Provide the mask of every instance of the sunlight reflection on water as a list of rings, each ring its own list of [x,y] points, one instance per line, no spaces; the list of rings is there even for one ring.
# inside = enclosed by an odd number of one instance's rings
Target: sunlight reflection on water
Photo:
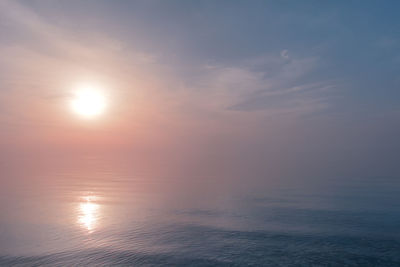
[[[92,195],[88,196],[84,196],[79,204],[78,218],[78,222],[80,226],[88,230],[90,234],[96,227],[98,225],[98,221],[100,213],[100,206],[97,202],[96,204],[97,197],[95,196]]]
[[[91,171],[70,169],[57,175],[40,171],[36,177],[31,174],[18,177],[18,186],[0,186],[0,213],[8,216],[0,216],[0,266],[165,266],[217,266],[252,265],[287,266],[296,261],[300,266],[327,265],[377,266],[399,266],[400,237],[397,233],[400,215],[398,207],[399,199],[399,179],[372,179],[363,178],[329,181],[325,180],[317,185],[301,187],[297,184],[262,188],[262,192],[225,192],[219,187],[200,179],[192,184],[170,178],[160,179],[151,175],[138,175],[132,170],[98,171],[103,164]]]

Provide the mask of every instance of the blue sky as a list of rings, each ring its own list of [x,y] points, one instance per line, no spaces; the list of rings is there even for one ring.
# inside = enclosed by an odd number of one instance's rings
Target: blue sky
[[[68,95],[65,85],[86,77],[108,85],[117,104],[106,125],[95,127],[104,135],[97,141],[103,143],[107,131],[112,136],[123,135],[124,145],[136,150],[138,145],[133,139],[153,144],[159,142],[164,149],[176,146],[183,136],[189,140],[182,145],[182,153],[201,154],[203,144],[216,143],[228,148],[220,158],[229,158],[243,147],[251,157],[260,160],[256,168],[262,168],[264,160],[290,162],[287,166],[295,170],[313,169],[313,162],[321,166],[320,171],[340,165],[344,173],[368,173],[367,168],[392,174],[398,171],[395,161],[400,145],[398,140],[400,111],[400,20],[398,16],[399,1],[1,1],[0,16],[0,100],[2,140],[4,145],[27,143],[54,145],[73,144],[81,146],[93,129],[83,131],[72,122],[65,123],[60,106]],[[74,136],[57,141],[58,129],[70,129]],[[24,137],[28,128],[33,137]],[[154,134],[165,129],[165,136]],[[193,145],[200,138],[202,145]],[[117,145],[107,139],[111,146]]]
[[[26,1],[25,3],[45,18],[46,22],[64,28],[77,35],[94,34],[103,34],[122,43],[125,49],[134,49],[157,56],[158,60],[163,64],[169,64],[185,79],[198,78],[198,67],[204,65],[218,65],[230,67],[241,67],[271,75],[271,68],[278,72],[278,66],[255,66],[248,63],[264,57],[279,56],[283,51],[287,51],[288,59],[299,60],[314,60],[316,64],[295,83],[320,81],[324,80],[339,87],[337,91],[344,98],[340,104],[351,110],[365,109],[365,104],[372,108],[397,108],[399,78],[395,77],[399,70],[399,20],[396,13],[400,4],[395,1],[386,1],[382,3],[375,1],[336,1],[332,2],[308,1],[124,1],[86,1],[82,3],[78,1]]]

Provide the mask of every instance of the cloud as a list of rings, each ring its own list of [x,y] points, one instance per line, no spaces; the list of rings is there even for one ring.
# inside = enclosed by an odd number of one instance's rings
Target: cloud
[[[282,50],[280,54],[281,56],[282,57],[286,59],[290,58],[289,57],[289,51],[285,49],[286,50]]]
[[[64,116],[65,110],[63,110],[64,102],[70,95],[71,86],[82,81],[92,80],[109,86],[115,93],[116,100],[125,101],[128,91],[135,85],[141,88],[142,80],[149,80],[149,69],[157,69],[153,66],[158,62],[154,55],[141,51],[133,47],[127,48],[123,41],[111,38],[96,28],[87,36],[71,31],[64,27],[50,23],[45,15],[40,15],[18,1],[0,1],[0,18],[6,23],[0,23],[1,35],[5,37],[0,40],[0,55],[2,59],[0,63],[0,102],[7,113],[3,113],[2,122],[11,122],[24,125],[28,122],[35,123],[42,121],[49,121],[53,125],[60,125],[64,123],[56,116]],[[26,112],[32,109],[36,112]],[[139,99],[138,93],[134,96]]]
[[[26,102],[22,105],[7,105],[10,109],[22,109],[20,107],[38,106],[41,113],[32,114],[21,110],[15,110],[9,114],[19,114],[19,121],[50,121],[54,124],[60,124],[59,116],[64,116],[65,110],[57,109],[59,113],[50,118],[48,110],[56,110],[57,103],[61,104],[69,95],[67,87],[85,77],[96,79],[113,87],[119,112],[129,118],[133,117],[142,124],[158,123],[162,120],[182,124],[194,121],[222,121],[226,119],[239,120],[244,116],[248,119],[252,116],[256,117],[260,114],[268,116],[297,116],[319,111],[329,106],[329,90],[335,87],[333,83],[309,77],[319,66],[319,58],[296,55],[294,50],[289,51],[285,49],[278,53],[268,53],[227,63],[217,61],[207,64],[185,59],[184,68],[180,62],[167,62],[158,58],[159,53],[144,52],[124,40],[112,38],[94,29],[90,36],[84,36],[48,22],[45,17],[41,16],[18,2],[2,1],[0,13],[9,19],[11,28],[2,30],[10,31],[13,27],[28,39],[23,41],[17,40],[13,43],[0,42],[1,66],[6,69],[7,75],[1,82],[1,86],[9,91],[0,95],[0,101],[11,103]],[[133,116],[131,107],[135,107]],[[141,121],[136,114],[141,114]]]
[[[256,112],[274,116],[283,115],[301,115],[319,111],[330,106],[330,93],[335,87],[334,82],[320,80],[312,75],[318,68],[318,58],[312,57],[301,57],[289,58],[287,52],[277,56],[270,54],[260,56],[256,58],[247,59],[234,65],[207,65],[202,68],[196,81],[191,80],[186,86],[186,90],[190,92],[191,105],[197,105],[210,110],[224,112],[230,111],[239,112]],[[197,102],[193,103],[194,98]]]

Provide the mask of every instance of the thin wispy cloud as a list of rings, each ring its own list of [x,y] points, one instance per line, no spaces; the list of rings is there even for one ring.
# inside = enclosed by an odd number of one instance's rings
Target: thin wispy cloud
[[[95,141],[100,144],[126,142],[126,148],[150,145],[185,147],[187,154],[194,154],[202,149],[195,140],[201,139],[205,144],[216,139],[226,141],[226,147],[250,147],[255,143],[284,143],[296,137],[297,132],[324,132],[325,125],[339,125],[335,129],[342,140],[348,140],[346,121],[357,122],[352,132],[366,132],[377,127],[373,122],[378,113],[390,121],[396,121],[394,110],[398,110],[398,80],[394,74],[398,72],[398,37],[391,33],[392,26],[376,24],[377,31],[367,31],[358,24],[348,25],[344,22],[354,18],[336,8],[313,7],[298,3],[294,9],[282,10],[279,4],[210,3],[203,5],[193,1],[185,5],[157,2],[88,2],[82,7],[80,2],[64,2],[62,6],[55,2],[1,1],[0,80],[1,129],[5,140],[16,140],[15,143],[35,143],[26,139],[26,126],[38,145],[50,144],[50,139],[61,144],[81,144],[90,139],[88,134],[78,131],[83,126],[72,117],[68,107],[72,88],[81,82],[90,81],[101,85],[109,92],[110,104],[104,124],[94,124],[84,129],[101,133]],[[388,131],[393,123],[384,124]],[[319,143],[325,143],[321,133]],[[359,16],[371,17],[361,12]]]
[[[117,75],[128,82],[131,75],[126,73],[134,73],[135,80],[146,79],[151,75],[158,78],[157,85],[153,84],[151,88],[140,88],[144,93],[151,92],[169,99],[173,103],[166,103],[166,107],[172,108],[177,105],[180,107],[176,112],[181,112],[181,107],[185,105],[191,110],[195,105],[200,110],[214,113],[232,111],[239,112],[262,111],[269,115],[289,114],[296,115],[317,111],[324,108],[330,104],[328,94],[324,88],[333,88],[333,85],[322,81],[303,81],[304,77],[312,73],[318,66],[318,59],[314,57],[296,57],[294,52],[284,49],[277,53],[262,54],[256,57],[246,58],[229,65],[217,61],[210,65],[204,65],[193,62],[189,64],[195,71],[191,80],[182,80],[177,71],[175,75],[168,77],[170,71],[174,69],[174,65],[165,66],[165,62],[158,60],[156,54],[146,53],[131,47],[129,53],[124,47],[128,46],[123,40],[97,35],[100,39],[90,40],[52,24],[31,9],[17,2],[2,1],[4,15],[17,25],[16,30],[34,37],[32,41],[23,45],[9,44],[1,44],[0,51],[9,69],[7,78],[2,81],[3,87],[7,87],[8,91],[20,89],[20,93],[27,95],[38,94],[48,101],[58,101],[69,97],[69,93],[55,88],[60,88],[59,81],[70,79],[76,73],[89,73],[89,75]],[[163,100],[152,99],[158,103]],[[24,81],[18,78],[24,75]],[[42,68],[36,68],[38,63]]]
[[[320,66],[317,58],[289,58],[287,50],[283,55],[263,55],[257,58],[243,60],[236,65],[225,66],[221,65],[207,65],[200,69],[199,74],[186,85],[186,91],[192,91],[193,98],[200,102],[196,104],[213,109],[223,111],[263,112],[267,115],[303,115],[307,113],[320,111],[333,103],[329,101],[336,84],[332,81],[326,81],[310,78],[314,71]]]

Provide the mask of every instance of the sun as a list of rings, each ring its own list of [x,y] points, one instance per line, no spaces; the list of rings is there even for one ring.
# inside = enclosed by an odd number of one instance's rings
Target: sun
[[[107,104],[106,97],[103,90],[98,86],[90,84],[78,85],[73,92],[73,96],[70,105],[72,109],[75,113],[79,115],[83,118],[90,119],[97,117],[102,114],[103,114],[106,108]]]

